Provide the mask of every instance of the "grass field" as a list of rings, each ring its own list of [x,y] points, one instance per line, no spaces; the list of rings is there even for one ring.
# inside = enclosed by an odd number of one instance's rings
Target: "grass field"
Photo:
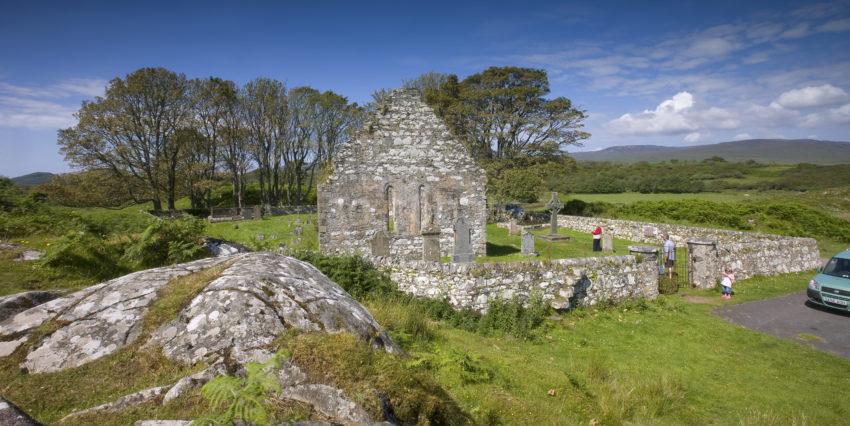
[[[538,341],[528,342],[506,337],[487,337],[444,326],[435,326],[438,336],[433,344],[412,350],[414,358],[428,360],[438,380],[464,408],[481,419],[491,419],[508,424],[746,424],[838,424],[846,421],[850,407],[839,398],[824,398],[823,395],[841,395],[850,383],[850,362],[807,347],[804,342],[787,342],[727,323],[710,312],[721,301],[717,292],[700,292],[713,300],[711,304],[690,303],[680,295],[661,296],[656,302],[627,304],[617,308],[585,309],[563,315],[548,324],[548,329]],[[794,274],[743,281],[737,284],[734,304],[803,289],[810,274]],[[457,355],[466,360],[465,368],[445,360]],[[469,370],[477,373],[471,380]]]
[[[722,301],[716,291],[691,291],[613,307],[585,308],[551,317],[532,341],[505,336],[487,336],[458,329],[444,323],[428,321],[430,339],[409,341],[405,375],[426,373],[435,379],[464,412],[481,424],[741,424],[746,425],[843,424],[850,413],[850,408],[840,397],[850,384],[850,361],[812,349],[805,340],[784,341],[728,323],[711,313],[717,305],[743,302],[790,293],[804,288],[810,272],[746,280],[736,283],[736,297],[731,301]],[[42,421],[53,423],[76,407],[90,406],[152,385],[165,384],[193,370],[173,364],[155,353],[134,345],[111,356],[65,372],[26,376],[15,367],[22,353],[0,363],[0,392]],[[98,424],[127,424],[142,418],[192,418],[210,409],[196,390],[166,407],[148,404],[114,415],[98,415]],[[387,324],[395,336],[405,314],[387,302],[374,302],[366,303],[381,324]],[[691,296],[701,296],[700,304],[691,302]],[[89,416],[79,421],[94,421]]]

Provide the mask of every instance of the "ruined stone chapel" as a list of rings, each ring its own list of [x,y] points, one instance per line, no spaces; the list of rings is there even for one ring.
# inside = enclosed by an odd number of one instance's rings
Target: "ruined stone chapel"
[[[438,241],[440,254],[447,257],[453,253],[455,229],[469,229],[472,252],[476,255],[486,255],[486,174],[475,162],[465,146],[452,137],[444,123],[421,99],[418,91],[399,89],[392,92],[379,103],[375,116],[370,119],[355,140],[341,148],[333,162],[331,174],[318,185],[319,244],[322,251],[328,253],[357,253],[374,256],[386,256],[422,260],[424,249],[423,233]],[[461,220],[465,225],[457,228]]]

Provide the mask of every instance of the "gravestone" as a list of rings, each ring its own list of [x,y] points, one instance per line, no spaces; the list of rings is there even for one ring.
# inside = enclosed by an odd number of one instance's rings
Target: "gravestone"
[[[257,234],[256,236],[256,240],[259,241],[264,241],[265,239],[265,235],[263,234]]]
[[[296,218],[294,221],[295,225],[301,225],[302,223],[302,219],[300,218]]]
[[[254,207],[253,205],[253,215],[254,219],[261,219],[262,217],[262,213],[261,208],[259,205],[255,205]]]
[[[546,210],[550,211],[550,233],[540,237],[548,241],[556,241],[569,240],[571,237],[560,235],[558,233],[557,215],[563,207],[563,204],[560,200],[557,192],[551,192],[551,198],[546,205]]]
[[[524,229],[521,236],[521,254],[529,256],[536,256],[534,234]]]
[[[423,260],[428,261],[439,262],[441,257],[440,244],[440,230],[435,226],[430,226],[422,231],[423,243]]]
[[[512,218],[509,223],[509,228],[508,226],[509,234],[510,235],[519,235],[520,233],[520,227],[519,227],[516,219]]]
[[[602,248],[604,252],[613,252],[614,250],[613,236],[610,229],[602,234]]]
[[[656,228],[652,226],[644,226],[643,231],[644,237],[654,237],[656,234]]]
[[[372,256],[379,257],[385,257],[389,255],[389,251],[390,241],[388,236],[383,232],[377,232],[374,236],[370,242]]]
[[[253,211],[250,209],[242,209],[242,218],[245,220],[251,220],[253,217]]]
[[[303,233],[303,227],[300,225],[299,225],[294,228],[293,234],[300,237]]]
[[[454,224],[454,249],[452,261],[455,263],[469,263],[474,261],[474,254],[471,245],[471,228],[462,217]]]

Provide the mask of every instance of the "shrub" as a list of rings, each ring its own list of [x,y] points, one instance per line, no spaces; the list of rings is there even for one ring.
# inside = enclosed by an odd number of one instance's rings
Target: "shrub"
[[[123,250],[126,245],[126,241],[118,240],[107,240],[100,236],[81,231],[76,231],[67,234],[47,252],[40,262],[44,266],[67,273],[71,273],[100,280],[112,278],[129,272],[130,268],[126,266],[122,259]]]
[[[147,268],[183,262],[203,257],[205,251],[201,244],[205,226],[203,221],[195,219],[175,219],[171,220],[155,220],[128,249],[125,254],[125,259],[136,268]]]
[[[544,183],[540,176],[533,171],[528,169],[509,169],[502,172],[500,177],[496,184],[496,190],[500,197],[505,200],[529,203],[537,202],[539,194],[543,188]]]

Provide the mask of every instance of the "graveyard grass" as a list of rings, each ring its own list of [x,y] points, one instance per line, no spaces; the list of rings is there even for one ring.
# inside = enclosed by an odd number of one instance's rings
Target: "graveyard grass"
[[[489,223],[487,227],[487,257],[477,257],[476,261],[480,263],[495,262],[508,262],[553,259],[574,258],[617,255],[629,255],[628,246],[641,244],[614,238],[614,253],[592,252],[592,238],[591,234],[559,227],[558,234],[571,237],[569,240],[552,242],[535,237],[535,250],[539,255],[535,257],[526,256],[521,254],[521,235],[509,235],[508,230]],[[550,231],[548,224],[541,229],[535,229],[530,231],[537,236],[548,235]]]
[[[437,323],[431,324],[436,333],[432,341],[408,346],[415,364],[429,369],[464,409],[484,423],[533,424],[626,424],[841,424],[850,416],[850,407],[840,397],[850,385],[850,361],[810,348],[805,341],[785,341],[725,322],[711,312],[717,305],[743,302],[800,291],[812,274],[802,273],[744,280],[736,284],[736,297],[730,302],[721,301],[718,291],[695,292],[712,303],[693,303],[681,294],[661,296],[655,302],[638,301],[612,307],[585,308],[563,315],[547,323],[540,337],[531,342],[508,337],[487,337]],[[380,322],[383,309],[374,309]]]

